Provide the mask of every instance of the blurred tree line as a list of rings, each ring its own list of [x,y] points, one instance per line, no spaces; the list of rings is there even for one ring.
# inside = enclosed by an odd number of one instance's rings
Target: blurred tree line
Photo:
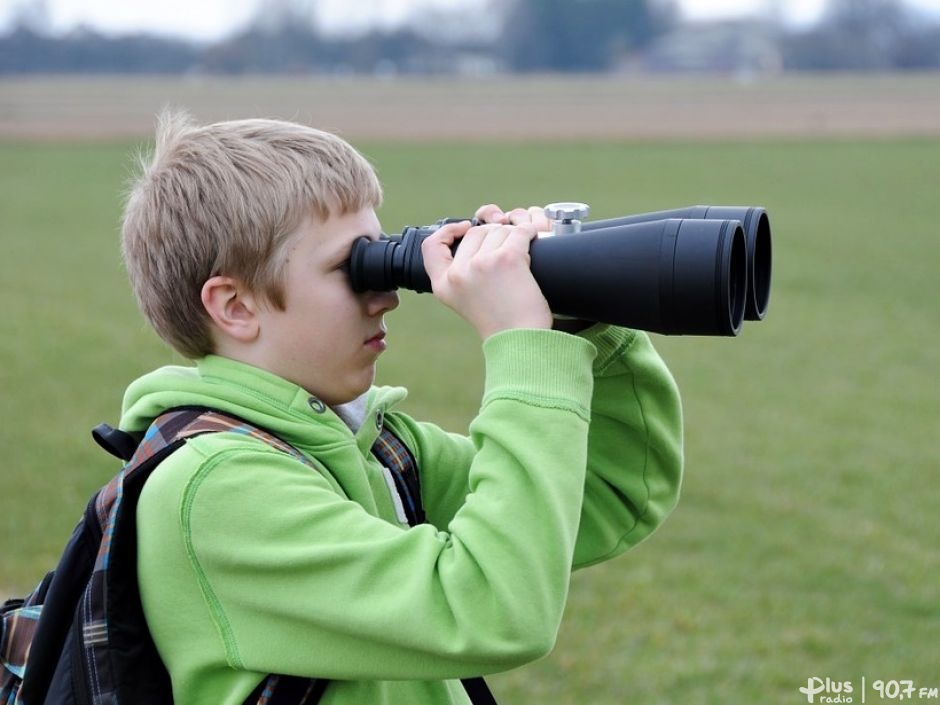
[[[50,32],[46,0],[22,0],[15,10],[10,29],[0,37],[0,73],[126,73],[171,74],[193,72],[220,74],[263,73],[376,73],[597,72],[626,67],[644,68],[644,56],[678,28],[681,20],[675,0],[516,0],[427,11],[394,28],[344,34],[325,32],[316,21],[315,0],[261,0],[254,21],[220,41],[202,43],[146,34],[111,36],[83,27],[58,35]],[[792,28],[780,20],[780,3],[768,0],[766,13],[755,24],[770,32],[783,68],[794,70],[875,70],[940,68],[940,24],[915,12],[901,0],[828,0],[820,21],[810,27]]]
[[[940,67],[940,24],[928,19],[897,0],[828,0],[821,21],[813,27],[786,35],[781,39],[785,68],[797,70],[900,70],[934,68]]]

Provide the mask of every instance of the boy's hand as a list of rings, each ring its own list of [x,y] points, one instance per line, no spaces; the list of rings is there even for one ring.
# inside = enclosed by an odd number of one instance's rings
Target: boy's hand
[[[497,204],[487,204],[477,209],[474,216],[477,221],[484,223],[510,223],[517,224],[530,223],[535,226],[538,232],[549,232],[553,230],[553,222],[545,215],[543,206],[531,206],[527,208],[516,208],[505,214]],[[552,327],[557,330],[574,334],[584,330],[594,324],[594,322],[579,319],[563,318],[555,318]]]
[[[530,271],[529,243],[536,237],[536,228],[530,223],[522,225],[497,225],[489,224],[472,227],[469,221],[445,225],[425,239],[422,245],[422,254],[434,295],[473,325],[483,339],[503,330],[518,328],[551,328],[553,320],[549,307]],[[451,248],[459,240],[461,245],[453,254]]]

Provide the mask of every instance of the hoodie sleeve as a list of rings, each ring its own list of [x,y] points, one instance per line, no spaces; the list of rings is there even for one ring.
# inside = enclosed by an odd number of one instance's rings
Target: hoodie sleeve
[[[573,566],[579,568],[614,557],[645,539],[663,522],[678,501],[683,469],[683,436],[681,404],[674,380],[645,332],[610,326],[595,326],[584,333],[599,351],[594,363],[594,388],[588,446],[588,465],[579,536]]]
[[[645,332],[597,324],[580,335],[598,349],[593,366],[593,387],[584,496],[573,567],[579,568],[614,557],[645,539],[664,521],[678,500],[683,468],[682,412],[678,391],[673,378]],[[444,528],[467,496],[467,472],[476,450],[470,439],[397,414],[392,421],[395,429],[415,448],[421,470],[422,491],[429,521]]]

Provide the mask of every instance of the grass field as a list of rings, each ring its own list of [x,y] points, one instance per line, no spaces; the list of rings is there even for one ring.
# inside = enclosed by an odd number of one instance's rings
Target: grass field
[[[877,141],[647,142],[595,141],[554,143],[358,143],[378,168],[388,192],[381,216],[387,229],[470,212],[478,203],[529,204],[565,199],[588,201],[596,218],[697,203],[766,205],[772,217],[775,237],[775,283],[767,321],[747,324],[740,339],[655,338],[682,389],[687,428],[686,481],[679,508],[656,536],[623,558],[575,575],[566,619],[555,654],[542,662],[492,680],[503,703],[686,704],[806,703],[798,689],[812,676],[853,681],[857,703],[861,679],[913,679],[918,686],[940,687],[940,519],[940,442],[940,298],[936,291],[940,254],[936,208],[940,169],[940,139],[897,138]],[[122,186],[130,172],[132,143],[22,143],[0,142],[0,224],[2,317],[0,435],[0,593],[26,590],[52,562],[90,492],[117,470],[89,439],[88,430],[101,420],[115,421],[123,388],[131,378],[159,364],[178,361],[146,329],[133,305],[119,262],[116,235]],[[408,410],[460,430],[474,414],[481,386],[479,346],[470,330],[427,296],[408,295],[390,318],[390,348],[380,368],[380,381],[409,386]]]

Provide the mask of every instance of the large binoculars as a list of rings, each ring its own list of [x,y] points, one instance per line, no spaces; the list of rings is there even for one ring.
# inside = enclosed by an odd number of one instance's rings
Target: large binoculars
[[[588,208],[582,204],[551,204],[545,212],[555,219],[555,231],[551,237],[541,237],[530,243],[530,269],[554,315],[629,327],[669,335],[736,336],[745,320],[763,320],[769,302],[772,262],[770,221],[764,208],[697,206],[596,221],[581,221]],[[444,219],[434,225],[404,228],[401,234],[376,240],[362,237],[353,244],[348,271],[354,291],[386,291],[401,287],[419,292],[431,292],[431,284],[422,261],[421,242],[450,219]]]

